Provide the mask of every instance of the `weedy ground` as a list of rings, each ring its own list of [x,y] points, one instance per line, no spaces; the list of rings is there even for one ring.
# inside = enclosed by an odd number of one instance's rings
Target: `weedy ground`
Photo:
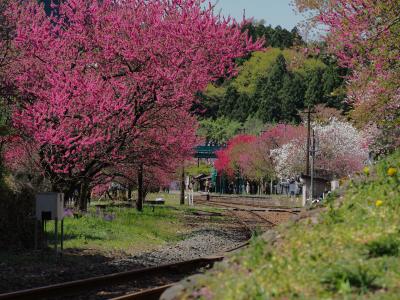
[[[64,224],[65,239],[63,257],[56,256],[52,243],[54,228],[53,222],[47,222],[48,249],[36,251],[27,250],[13,251],[6,249],[0,249],[0,293],[19,290],[41,286],[141,268],[158,263],[176,262],[187,257],[206,255],[219,251],[220,244],[228,243],[235,245],[239,242],[235,239],[229,239],[229,232],[237,233],[237,226],[231,226],[232,221],[230,217],[219,213],[213,213],[216,209],[202,208],[203,214],[197,212],[198,207],[192,208],[179,205],[179,194],[152,194],[147,197],[151,199],[162,196],[166,199],[166,205],[155,207],[154,212],[151,206],[145,205],[143,212],[137,212],[135,208],[120,206],[127,203],[108,203],[104,211],[98,210],[93,202],[87,213],[74,217],[65,218]],[[247,236],[240,231],[239,240]],[[165,252],[162,249],[172,249]]]
[[[325,208],[316,221],[308,219],[278,228],[279,240],[272,245],[260,237],[254,239],[249,248],[233,256],[226,262],[220,264],[204,276],[197,279],[195,287],[180,298],[224,299],[399,299],[400,291],[400,150],[396,153],[379,162],[371,169],[367,168],[356,178],[348,183],[344,196],[330,198],[325,204]]]
[[[179,206],[179,195],[175,194],[149,194],[147,199],[154,199],[158,197],[163,197],[166,201],[165,205],[153,207],[145,204],[142,212],[138,212],[135,208],[115,206],[110,204],[104,210],[96,208],[93,202],[87,213],[76,218],[64,218],[64,224],[65,240],[64,245],[65,249],[87,249],[96,250],[104,253],[111,252],[123,252],[126,254],[133,254],[145,250],[150,250],[168,243],[176,242],[185,238],[186,234],[190,232],[191,228],[186,225],[186,217],[191,214],[194,209],[184,206]],[[48,222],[47,235],[51,240],[54,230],[54,222]]]

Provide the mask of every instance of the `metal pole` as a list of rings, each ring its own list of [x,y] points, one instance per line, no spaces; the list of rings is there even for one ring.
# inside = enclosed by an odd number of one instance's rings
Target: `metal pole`
[[[311,179],[310,196],[311,202],[313,201],[314,195],[314,174],[315,152],[315,133],[313,129],[312,131],[312,142],[311,159]]]

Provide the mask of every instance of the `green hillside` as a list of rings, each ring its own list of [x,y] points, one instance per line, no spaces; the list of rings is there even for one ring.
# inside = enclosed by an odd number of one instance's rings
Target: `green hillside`
[[[311,211],[309,218],[278,228],[274,234],[270,233],[263,237],[255,238],[249,248],[230,258],[228,262],[220,264],[216,268],[197,280],[196,286],[188,292],[186,296],[196,291],[206,299],[378,299],[399,299],[400,285],[400,150],[380,162],[372,170],[366,169],[362,175],[348,183],[344,196],[330,199],[321,213]]]
[[[276,48],[270,48],[263,52],[257,52],[253,53],[250,59],[244,63],[237,77],[233,81],[233,85],[239,93],[245,93],[251,96],[256,92],[257,82],[269,72],[276,61],[277,57],[282,53],[285,58],[290,71],[306,76],[307,74],[316,70],[317,69],[324,70],[328,67],[320,60],[312,58],[305,58],[305,55],[296,50],[288,49],[283,50]]]
[[[248,118],[255,117],[266,123],[285,122],[299,122],[299,112],[309,105],[322,104],[343,110],[343,94],[340,90],[343,84],[342,71],[327,57],[317,57],[307,56],[298,49],[267,48],[265,51],[253,53],[250,58],[242,64],[236,77],[219,85],[210,85],[202,95],[206,112],[204,116],[208,118],[214,118],[223,117],[244,123]]]

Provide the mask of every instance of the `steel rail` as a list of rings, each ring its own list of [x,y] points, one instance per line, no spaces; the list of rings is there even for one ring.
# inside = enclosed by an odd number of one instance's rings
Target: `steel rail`
[[[254,231],[245,221],[233,212],[246,212],[252,215],[263,221],[259,223],[268,223],[272,226],[276,226],[280,223],[273,222],[264,216],[260,215],[261,212],[265,212],[290,213],[296,215],[300,214],[300,210],[297,210],[290,208],[285,209],[281,208],[275,209],[277,208],[258,208],[256,206],[252,206],[244,204],[220,202],[214,201],[210,201],[198,200],[195,202],[202,204],[208,205],[212,207],[217,207],[221,208],[226,209],[233,215],[243,224],[251,231]],[[240,206],[252,207],[251,209],[246,209]],[[257,208],[258,209],[253,209],[253,207]]]
[[[160,272],[172,271],[178,269],[181,271],[187,269],[193,270],[201,268],[222,260],[224,256],[211,257],[200,258],[192,260],[186,261],[154,267],[140,269],[95,277],[52,285],[30,289],[19,291],[2,294],[0,294],[0,300],[11,299],[38,299],[47,297],[64,296],[75,294],[80,291],[93,289],[106,286],[111,286],[118,283],[121,283],[137,279],[142,279],[144,275],[148,276]]]
[[[195,203],[205,204],[211,206],[226,207],[234,209],[239,210],[249,211],[249,209],[244,209],[236,206],[240,206],[255,207],[254,211],[267,212],[285,212],[297,215],[297,214],[301,212],[301,210],[299,209],[287,207],[281,206],[283,207],[270,206],[272,207],[260,207],[255,205],[251,205],[243,203],[232,203],[216,201],[209,200],[211,201],[201,200],[196,200]]]
[[[113,300],[159,300],[160,297],[164,291],[173,286],[177,284],[178,283],[174,283],[172,284],[166,285],[146,290],[145,291],[128,294],[114,298],[110,299]]]
[[[103,287],[106,286],[110,286],[137,279],[143,279],[143,276],[147,276],[161,272],[172,271],[178,269],[181,271],[186,269],[190,270],[197,269],[208,266],[222,260],[228,252],[230,253],[249,245],[249,241],[246,242],[233,248],[226,250],[224,255],[211,256],[202,258],[175,263],[154,267],[134,270],[106,275],[52,285],[12,292],[8,293],[0,294],[0,300],[11,299],[37,299],[49,297],[74,295],[80,292]],[[156,294],[158,290],[166,289],[169,285],[159,287],[141,292],[130,294],[130,297],[139,297],[131,299],[148,299],[146,298],[139,298],[141,294],[150,296],[152,293]]]

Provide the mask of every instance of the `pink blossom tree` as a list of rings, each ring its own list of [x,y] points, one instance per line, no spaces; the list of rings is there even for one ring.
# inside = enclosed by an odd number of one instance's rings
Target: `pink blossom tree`
[[[37,146],[41,168],[53,173],[54,184],[88,185],[102,174],[103,170],[113,167],[120,162],[128,161],[141,156],[136,150],[152,148],[154,139],[143,139],[145,134],[159,135],[172,146],[175,138],[186,139],[185,135],[175,131],[174,135],[162,132],[162,121],[166,115],[177,118],[188,111],[193,101],[195,92],[204,88],[209,82],[235,73],[235,59],[261,47],[261,43],[253,43],[235,21],[215,16],[211,6],[203,8],[204,1],[186,0],[154,0],[94,1],[86,0],[64,1],[57,5],[53,4],[53,12],[49,17],[45,13],[43,7],[34,0],[13,3],[7,17],[16,24],[16,34],[13,44],[20,56],[13,66],[12,77],[19,89],[25,96],[13,112],[13,124],[23,138]]]
[[[303,149],[304,153],[300,160],[304,160],[306,153],[304,149],[306,144],[306,129],[302,126],[295,126],[282,124],[278,124],[270,127],[258,137],[254,136],[240,135],[235,137],[228,142],[227,148],[220,151],[217,155],[218,159],[215,163],[215,167],[219,172],[223,172],[231,177],[238,174],[247,180],[256,184],[263,189],[267,181],[275,179],[280,172],[280,168],[276,164],[280,162],[275,161],[274,151],[287,144],[296,141],[296,148]]]
[[[217,152],[217,159],[215,162],[215,167],[219,172],[223,172],[230,177],[233,177],[235,174],[243,172],[242,168],[243,164],[242,165],[243,160],[247,160],[246,156],[249,150],[248,146],[252,144],[256,139],[256,137],[251,135],[237,135],[228,141],[227,147]]]
[[[397,148],[400,144],[399,114],[400,108],[400,62],[400,48],[399,44],[400,28],[400,0],[326,0],[322,1],[308,0],[294,0],[300,11],[311,11],[313,15],[313,21],[323,25],[327,30],[326,40],[330,51],[336,55],[340,64],[353,71],[348,80],[348,99],[355,107],[352,117],[362,126],[374,123],[381,129],[380,139],[386,140],[386,146],[382,145],[383,151]]]

